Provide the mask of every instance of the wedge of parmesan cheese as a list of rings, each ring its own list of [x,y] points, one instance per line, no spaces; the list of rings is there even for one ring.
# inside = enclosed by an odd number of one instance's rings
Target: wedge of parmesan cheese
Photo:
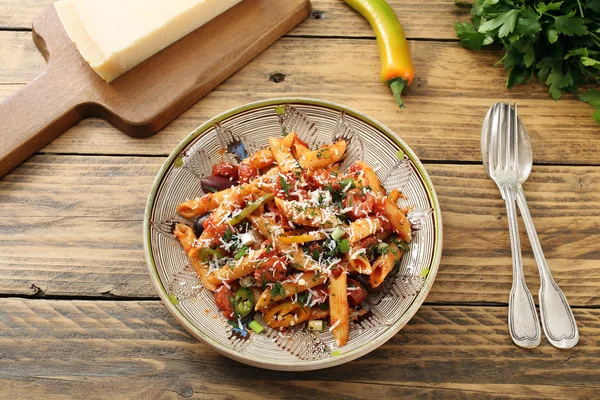
[[[243,0],[177,0],[173,1],[157,0],[60,0],[54,4],[59,17],[69,37],[75,44],[81,55],[104,80],[109,82],[216,17]]]

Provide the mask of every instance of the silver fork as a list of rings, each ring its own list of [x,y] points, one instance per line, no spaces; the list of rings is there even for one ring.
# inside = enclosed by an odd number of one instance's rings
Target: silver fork
[[[520,347],[531,348],[538,346],[541,340],[540,326],[532,296],[525,283],[523,269],[515,200],[520,173],[518,122],[515,113],[511,112],[510,104],[497,103],[489,110],[482,132],[482,156],[486,170],[498,186],[506,204],[511,244],[513,272],[513,282],[509,300],[509,310],[508,321],[510,334],[514,343]]]

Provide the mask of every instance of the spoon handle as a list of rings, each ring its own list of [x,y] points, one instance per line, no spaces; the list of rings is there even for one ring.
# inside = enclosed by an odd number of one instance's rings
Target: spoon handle
[[[526,285],[524,277],[515,201],[515,186],[506,184],[500,188],[503,197],[506,203],[512,253],[513,275],[513,282],[509,300],[509,312],[508,319],[510,334],[514,343],[520,347],[531,348],[538,346],[541,340],[541,333],[536,309],[531,294]]]
[[[524,192],[521,186],[517,186],[517,201],[526,229],[538,267],[541,280],[541,284],[539,294],[539,302],[542,325],[546,336],[550,344],[558,348],[566,349],[571,348],[576,345],[579,339],[579,335],[577,325],[571,309],[563,292],[555,282],[552,277],[542,250],[527,204]]]

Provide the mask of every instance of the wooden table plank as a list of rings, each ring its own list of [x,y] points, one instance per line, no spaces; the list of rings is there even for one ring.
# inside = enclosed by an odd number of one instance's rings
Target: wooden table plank
[[[559,102],[549,99],[545,85],[531,84],[508,91],[504,86],[504,70],[491,66],[500,56],[498,52],[473,53],[453,43],[425,42],[412,42],[418,77],[406,97],[407,109],[398,109],[389,90],[379,82],[379,64],[376,45],[373,41],[350,39],[326,39],[314,41],[294,37],[281,40],[152,138],[141,140],[128,137],[104,122],[94,119],[83,121],[47,146],[43,151],[53,153],[159,155],[167,155],[187,133],[208,119],[230,108],[255,100],[285,96],[315,97],[342,103],[359,110],[381,121],[396,132],[425,160],[442,161],[449,160],[480,161],[479,139],[482,119],[490,105],[499,100],[518,100],[520,114],[530,133],[536,162],[551,164],[585,164],[600,165],[600,126],[591,120],[591,107],[569,96]],[[29,81],[42,69],[43,60],[34,50],[27,32],[0,32],[0,59],[19,59],[0,69],[0,95],[6,96],[20,88],[17,84]],[[282,73],[287,76],[282,83],[271,82],[268,77],[274,73]],[[11,43],[18,51],[11,53],[6,51],[2,43]],[[465,72],[469,71],[469,79],[461,79]],[[313,51],[316,43],[320,51]]]
[[[456,7],[452,0],[388,0],[403,24],[407,37],[412,38],[437,39],[457,39],[453,28],[455,21],[467,19],[469,14],[468,8]],[[312,16],[289,34],[293,36],[301,35],[306,36],[365,37],[375,38],[368,24],[351,9],[340,0],[312,0],[313,10]],[[0,4],[0,29],[30,29],[34,17],[56,0],[3,0]]]
[[[164,161],[163,157],[117,157],[45,156],[37,155],[0,181],[0,267],[4,279],[0,280],[0,293],[31,295],[39,288],[48,295],[98,296],[104,294],[133,297],[157,297],[147,274],[142,245],[142,224],[145,202],[155,175]],[[444,254],[438,277],[428,298],[428,302],[491,302],[506,303],[511,284],[510,249],[505,209],[497,188],[480,165],[427,164],[427,169],[434,181],[443,211],[444,229]],[[600,254],[596,246],[600,239],[600,167],[570,167],[536,166],[530,179],[525,185],[532,213],[551,269],[573,306],[600,306]],[[523,228],[521,234],[523,245],[527,280],[534,295],[538,288],[537,270]]]
[[[600,309],[574,309],[582,338],[577,347],[566,352],[555,349],[545,341],[536,349],[524,350],[513,345],[507,332],[505,307],[423,306],[409,324],[385,345],[366,356],[342,366],[314,372],[292,373],[269,371],[248,367],[221,356],[186,333],[168,313],[160,302],[64,301],[1,299],[0,304],[0,350],[4,358],[0,383],[7,398],[41,397],[48,398],[80,397],[108,392],[115,398],[176,398],[183,397],[263,399],[267,394],[271,398],[338,398],[367,396],[372,399],[412,397],[427,398],[517,398],[564,397],[593,398],[600,389],[600,370],[591,367],[600,363]]]

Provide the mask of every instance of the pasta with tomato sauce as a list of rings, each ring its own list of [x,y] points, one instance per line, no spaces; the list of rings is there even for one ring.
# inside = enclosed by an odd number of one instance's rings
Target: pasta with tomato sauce
[[[355,162],[346,173],[340,170],[338,164],[343,158],[348,144],[343,140],[313,150],[293,132],[281,138],[270,138],[269,147],[243,160],[239,166],[225,163],[213,166],[213,174],[230,180],[234,186],[179,204],[178,211],[182,216],[195,221],[192,227],[180,223],[174,231],[205,287],[214,292],[216,305],[226,318],[241,329],[245,326],[258,333],[265,328],[252,318],[260,314],[266,326],[281,330],[307,322],[310,330],[330,329],[339,347],[348,341],[349,320],[365,312],[364,304],[369,291],[376,290],[398,265],[411,237],[411,226],[406,217],[406,212],[397,205],[398,191],[387,194],[371,167],[363,161]]]

